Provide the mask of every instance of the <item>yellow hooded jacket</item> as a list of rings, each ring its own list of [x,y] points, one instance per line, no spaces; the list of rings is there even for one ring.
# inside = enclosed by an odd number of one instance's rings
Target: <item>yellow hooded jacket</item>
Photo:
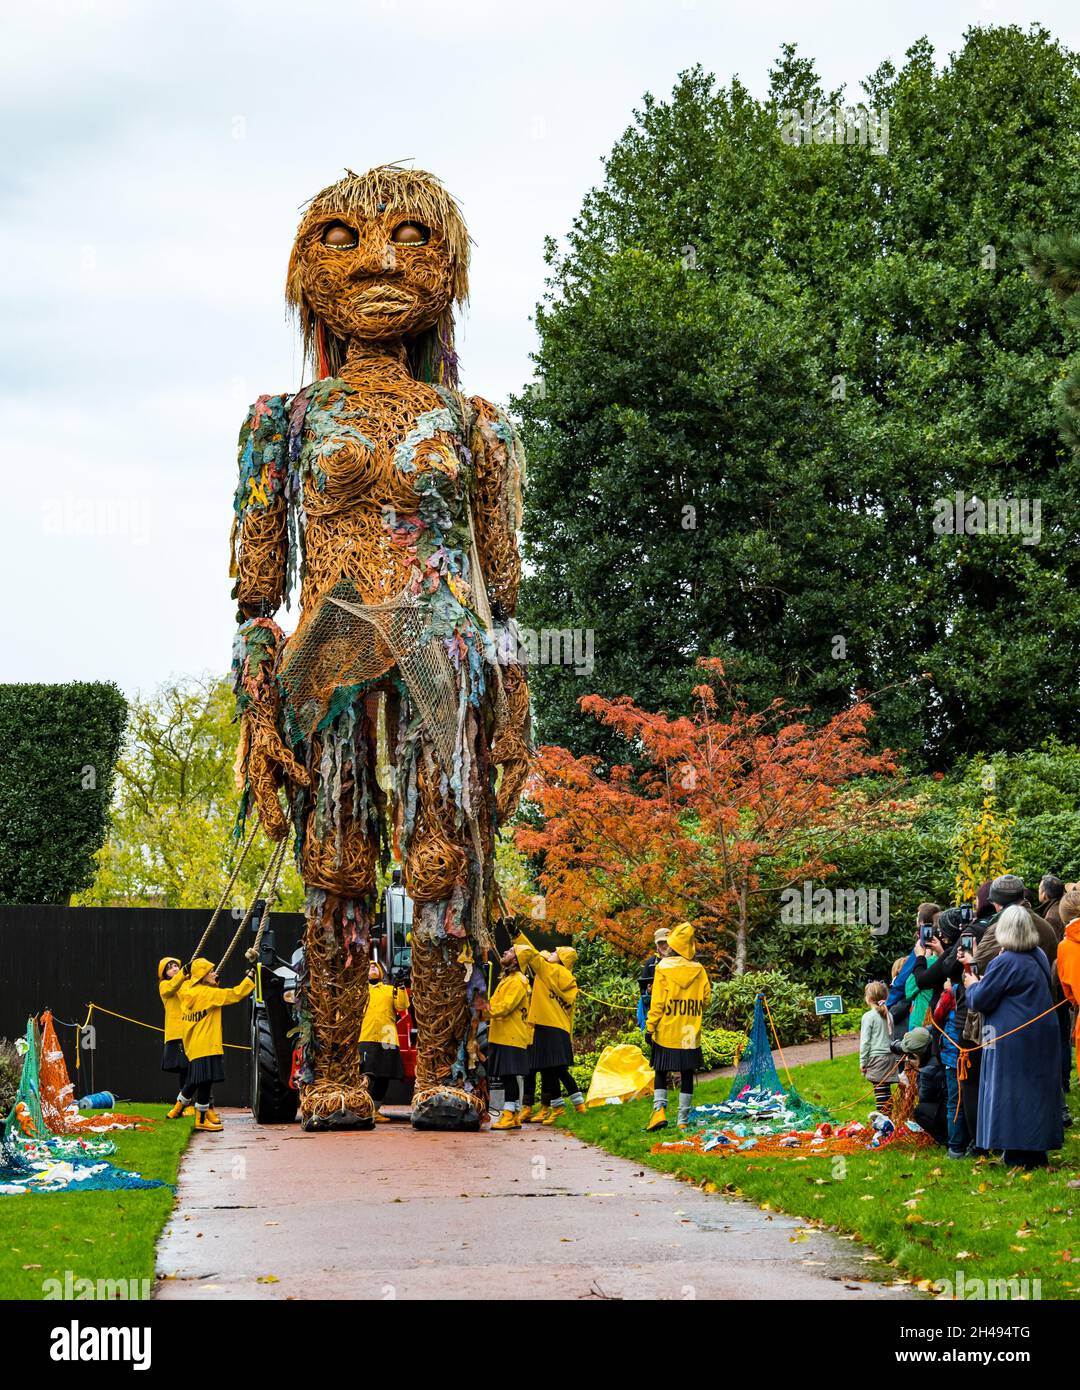
[[[165,1043],[182,1040],[184,1030],[182,1018],[182,1010],[179,992],[186,980],[181,969],[170,979],[165,979],[164,972],[167,966],[174,962],[180,967],[181,961],[175,957],[164,957],[158,963],[159,992],[164,1008],[164,1039]]]
[[[704,1009],[711,996],[711,984],[703,967],[692,960],[696,950],[692,925],[683,923],[672,930],[667,943],[674,954],[661,959],[656,968],[650,1006],[646,1022],[646,1031],[660,1047],[678,1050],[691,1050],[699,1047]]]
[[[531,1025],[558,1028],[572,1034],[574,1005],[579,988],[570,969],[561,961],[552,963],[539,953],[522,934],[513,943],[525,949],[518,952],[522,968],[531,968],[534,976],[527,1019]],[[576,961],[576,953],[570,948],[558,948],[565,953]]]
[[[368,1001],[362,1024],[360,1035],[360,1043],[379,1043],[386,1047],[399,1047],[397,1027],[397,1014],[408,1009],[410,1001],[408,991],[402,988],[383,983],[369,984]]]
[[[191,975],[180,989],[180,997],[184,1030],[183,1040],[185,1053],[189,1061],[223,1054],[221,1012],[224,1006],[239,1002],[252,993],[255,987],[254,981],[246,977],[236,987],[226,988],[201,983],[205,976],[213,970],[213,963],[200,957],[192,963]]]
[[[534,1029],[528,1018],[531,995],[530,986],[520,968],[501,980],[489,1001],[489,1043],[518,1048],[527,1048],[533,1041]],[[520,967],[522,957],[525,953],[522,948],[516,947]]]

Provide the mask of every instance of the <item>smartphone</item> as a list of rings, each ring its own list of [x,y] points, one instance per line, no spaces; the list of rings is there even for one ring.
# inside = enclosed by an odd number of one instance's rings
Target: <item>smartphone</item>
[[[974,919],[974,907],[970,904],[963,904],[958,907],[959,919],[959,924],[962,928],[968,926]]]
[[[928,946],[934,937],[934,929],[932,925],[926,924],[919,927],[919,931],[920,937],[920,941],[923,946]]]
[[[973,954],[976,948],[975,933],[967,932],[963,932],[960,937],[960,949],[966,953]]]

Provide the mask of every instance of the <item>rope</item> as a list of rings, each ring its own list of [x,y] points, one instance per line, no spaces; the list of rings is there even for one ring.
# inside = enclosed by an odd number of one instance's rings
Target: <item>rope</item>
[[[266,897],[266,906],[261,917],[255,943],[247,954],[248,959],[252,959],[252,950],[258,957],[258,950],[269,913],[271,904],[276,895],[278,879],[289,845],[287,836],[276,844],[264,869],[258,885],[243,918],[225,952],[215,968],[215,973],[219,974],[239,942],[251,918],[256,903],[263,895],[263,890],[269,878],[270,884]]]
[[[259,823],[255,822],[226,886],[221,895],[208,925],[188,961],[189,966],[196,957],[200,956],[218,920],[256,836],[259,828]]]
[[[632,1013],[636,1013],[636,1004],[629,1005],[604,999],[590,994],[579,988],[578,993],[579,997],[582,997],[604,1005],[609,1008],[627,1011]]]
[[[768,1016],[770,1025],[783,1068],[787,1077],[789,1089],[793,1089],[793,1081],[785,1060],[766,995],[762,992],[761,996]]]
[[[970,1054],[991,1046],[1020,1031],[1046,1016],[1054,1012],[1069,1001],[1063,999],[1048,1009],[1003,1034],[997,1034],[990,1040],[965,1048],[949,1036],[933,1018],[932,1013],[928,1014],[929,1022],[958,1049],[957,1072],[958,1080],[967,1080],[969,1073],[969,1060]]]
[[[83,1027],[88,1026],[94,1011],[122,1020],[143,1028],[163,1034],[164,1030],[162,1026],[152,1025],[108,1009],[96,1003],[91,1003],[88,1010],[87,1019]],[[223,1047],[248,1052],[250,1048],[243,1045],[224,1043]]]

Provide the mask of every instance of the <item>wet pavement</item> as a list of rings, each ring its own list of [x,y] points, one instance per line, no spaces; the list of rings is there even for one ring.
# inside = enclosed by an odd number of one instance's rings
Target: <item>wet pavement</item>
[[[854,1302],[912,1296],[911,1290],[874,1283],[864,1247],[737,1200],[702,1193],[685,1183],[589,1146],[558,1130],[530,1127],[518,1132],[463,1135],[416,1132],[400,1121],[364,1133],[302,1134],[297,1125],[257,1127],[248,1111],[222,1111],[226,1128],[220,1135],[193,1135],[181,1169],[177,1207],[158,1243],[158,1299],[238,1298],[449,1299],[475,1295],[482,1285],[503,1299],[836,1299]]]

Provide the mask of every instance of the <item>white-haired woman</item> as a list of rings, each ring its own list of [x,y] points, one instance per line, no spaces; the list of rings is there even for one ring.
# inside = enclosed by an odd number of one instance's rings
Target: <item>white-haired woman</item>
[[[996,940],[1001,952],[991,960],[981,980],[968,968],[963,977],[969,1009],[982,1015],[984,1045],[979,1097],[977,1147],[1003,1152],[1006,1165],[1032,1168],[1047,1165],[1047,1152],[1061,1148],[1064,1139],[1061,1110],[1059,1024],[1052,1013],[1051,974],[1049,962],[1038,944],[1038,931],[1027,908],[1019,904],[1006,908],[996,920]]]

